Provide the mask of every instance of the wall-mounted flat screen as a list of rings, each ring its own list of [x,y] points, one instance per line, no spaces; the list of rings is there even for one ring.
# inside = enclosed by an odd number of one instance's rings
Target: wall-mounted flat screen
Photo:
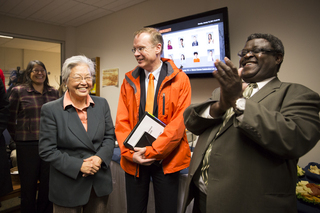
[[[162,57],[169,58],[190,77],[213,77],[212,73],[215,69],[214,62],[217,58],[224,62],[224,57],[226,56],[230,58],[229,35],[228,26],[228,11],[226,7],[224,8],[218,9],[169,21],[148,26],[156,28],[160,31],[163,36],[164,42],[163,53]]]

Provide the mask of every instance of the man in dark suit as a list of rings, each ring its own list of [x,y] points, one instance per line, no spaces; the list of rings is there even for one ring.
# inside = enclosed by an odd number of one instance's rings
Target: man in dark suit
[[[267,34],[252,34],[248,38],[244,48],[238,54],[240,58],[240,69],[238,70],[229,59],[225,58],[225,63],[218,60],[214,63],[218,70],[213,73],[220,85],[218,89],[214,91],[210,100],[204,103],[192,105],[185,111],[184,116],[186,127],[196,135],[200,135],[191,160],[187,183],[187,188],[183,211],[194,197],[194,212],[241,213],[274,213],[297,212],[295,189],[297,177],[296,166],[299,158],[312,149],[320,138],[320,124],[319,117],[320,99],[318,94],[301,85],[282,82],[276,77],[284,56],[284,48],[281,41],[273,35]],[[247,95],[251,87],[252,93]]]

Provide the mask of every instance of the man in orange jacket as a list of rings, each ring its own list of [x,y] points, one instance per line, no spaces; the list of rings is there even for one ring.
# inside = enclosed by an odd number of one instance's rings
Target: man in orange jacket
[[[135,33],[133,44],[133,52],[138,64],[136,68],[126,74],[122,84],[117,113],[115,129],[116,135],[121,151],[121,166],[126,173],[126,183],[127,205],[128,212],[146,212],[148,200],[150,177],[152,178],[155,196],[155,207],[157,212],[177,213],[177,204],[179,180],[179,171],[188,167],[190,162],[191,156],[190,149],[187,140],[183,118],[183,112],[191,104],[191,88],[188,76],[176,67],[172,60],[160,57],[162,52],[163,44],[163,40],[161,35],[155,28],[143,28]],[[163,133],[153,142],[152,146],[148,146],[131,150],[125,147],[123,143],[127,137],[141,118],[145,111],[147,88],[150,74],[154,75],[154,102],[153,109],[150,113],[159,118],[166,126]]]

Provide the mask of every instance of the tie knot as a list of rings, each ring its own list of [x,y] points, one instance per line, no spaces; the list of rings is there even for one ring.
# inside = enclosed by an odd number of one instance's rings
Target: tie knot
[[[149,74],[149,80],[154,80],[154,75],[153,74]]]
[[[243,93],[243,97],[246,98],[250,98],[253,91],[253,88],[257,88],[258,87],[256,83],[252,83],[248,84],[248,85],[245,89]]]
[[[251,83],[247,86],[249,86],[253,88],[257,88],[258,87],[257,83]]]

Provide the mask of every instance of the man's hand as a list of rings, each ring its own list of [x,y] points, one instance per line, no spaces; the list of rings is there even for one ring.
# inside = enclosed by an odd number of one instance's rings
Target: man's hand
[[[134,148],[133,161],[134,162],[138,164],[148,166],[152,164],[156,159],[154,158],[146,159],[144,154],[146,151],[146,147],[140,148],[136,148],[138,147]]]
[[[84,160],[84,161],[80,170],[83,173],[83,177],[87,177],[89,175],[93,175],[98,172],[101,167],[101,165],[102,161],[100,157],[96,156],[92,156],[90,157]]]
[[[220,87],[220,101],[215,103],[211,108],[210,112],[211,116],[216,117],[212,115],[214,115],[214,111],[218,111],[220,114],[225,112],[228,108],[233,107],[237,99],[241,97],[242,95],[242,81],[240,75],[241,75],[242,67],[238,70],[230,60],[226,57],[224,57],[226,63],[224,63],[217,59],[214,63],[217,69],[213,73],[214,77],[216,78],[219,83]]]

